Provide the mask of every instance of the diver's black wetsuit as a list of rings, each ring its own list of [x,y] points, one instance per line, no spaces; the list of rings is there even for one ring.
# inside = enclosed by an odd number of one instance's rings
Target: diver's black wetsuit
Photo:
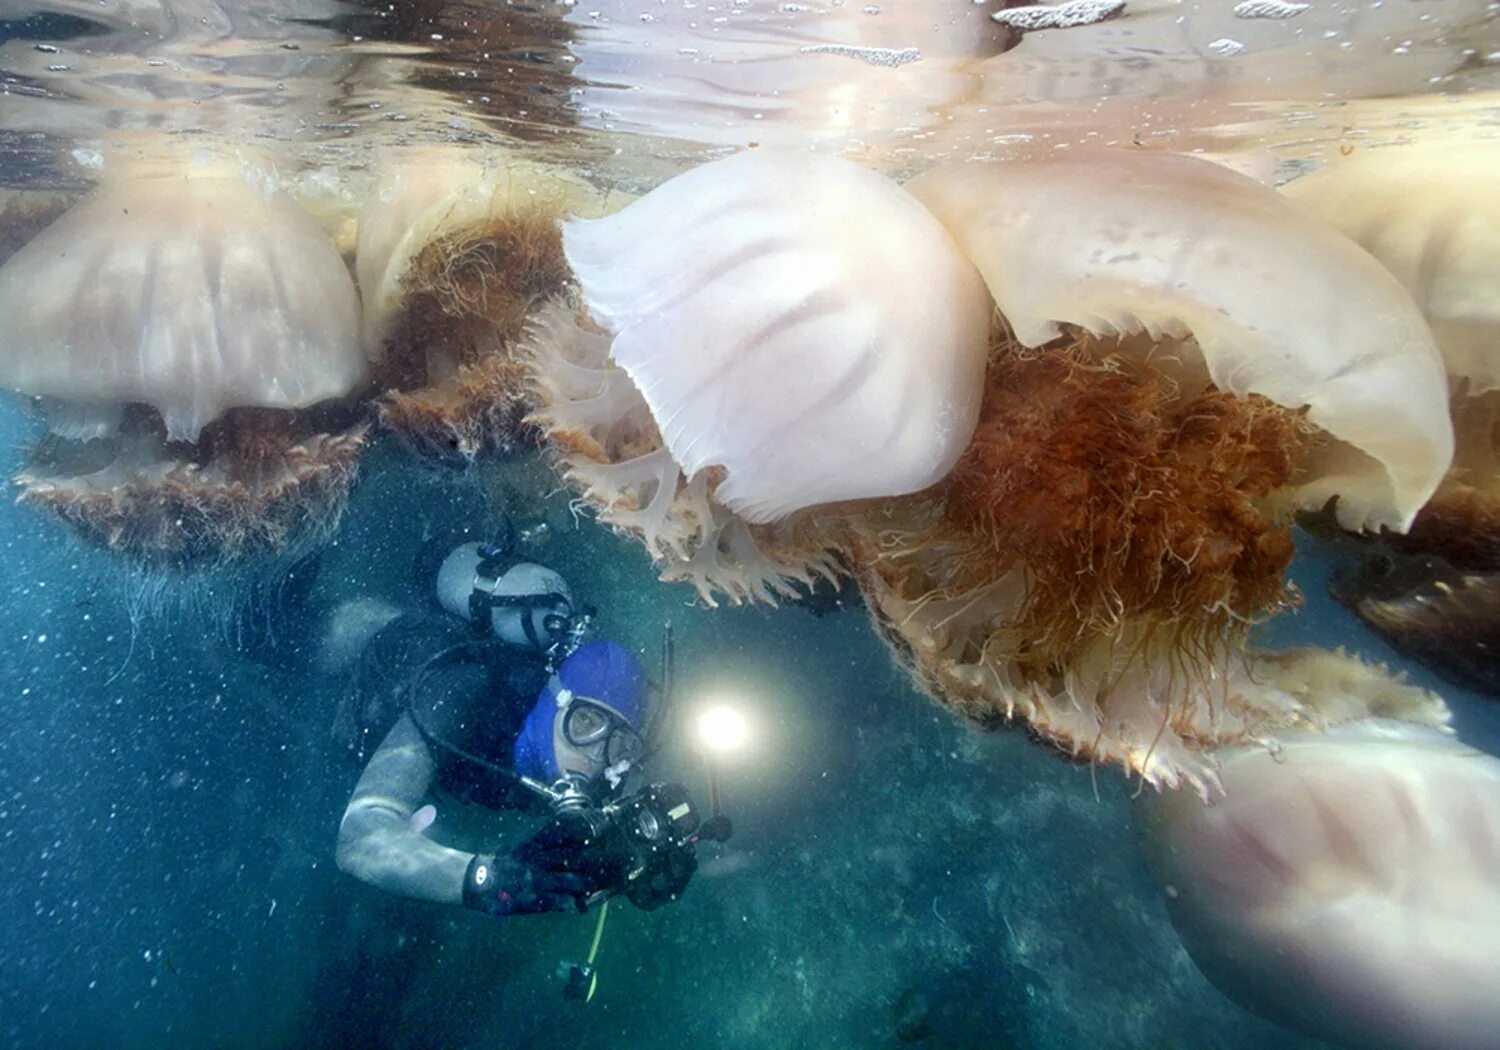
[[[340,825],[337,857],[340,868],[389,892],[429,900],[457,903],[462,900],[464,876],[474,855],[438,844],[411,827],[412,816],[434,785],[456,799],[496,808],[531,808],[534,798],[517,787],[512,768],[514,741],[549,676],[543,655],[477,635],[465,622],[449,616],[406,614],[386,626],[370,642],[360,660],[357,685],[365,721],[386,713],[395,723],[367,764]]]

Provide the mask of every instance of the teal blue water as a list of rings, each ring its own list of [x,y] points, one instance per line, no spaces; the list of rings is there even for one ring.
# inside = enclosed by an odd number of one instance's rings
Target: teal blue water
[[[1133,786],[1114,771],[1067,764],[1017,732],[977,735],[912,690],[856,607],[819,618],[797,609],[698,609],[685,589],[656,583],[639,548],[572,514],[541,463],[525,460],[460,475],[435,474],[394,448],[370,455],[343,528],[324,559],[319,596],[416,601],[409,560],[425,538],[460,524],[486,527],[503,509],[524,527],[533,556],[559,566],[601,611],[597,629],[654,658],[664,622],[676,631],[678,697],[732,692],[752,719],[752,743],[724,769],[724,796],[737,830],[729,845],[703,847],[703,867],[681,902],[653,913],[613,908],[599,954],[600,990],[588,1006],[563,1000],[557,966],[586,954],[593,919],[568,915],[502,920],[385,897],[335,870],[334,831],[359,768],[330,734],[347,683],[269,671],[237,651],[209,614],[231,594],[201,596],[196,611],[161,599],[131,622],[144,587],[34,514],[0,506],[6,584],[0,606],[0,666],[7,708],[0,735],[0,1040],[9,1046],[734,1047],[1278,1047],[1305,1045],[1231,1004],[1204,981],[1179,945],[1139,853],[1127,812]],[[1302,558],[1293,572],[1310,599],[1277,633],[1390,656],[1322,596],[1327,559]],[[669,747],[653,772],[704,789],[703,769],[684,746]],[[1492,710],[1456,697],[1468,735],[1500,740]],[[29,424],[7,407],[0,437],[15,450]]]

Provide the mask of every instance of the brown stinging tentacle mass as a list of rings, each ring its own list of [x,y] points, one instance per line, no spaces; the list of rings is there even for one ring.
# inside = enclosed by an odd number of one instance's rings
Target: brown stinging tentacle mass
[[[380,422],[420,454],[441,461],[457,456],[467,459],[486,449],[505,452],[532,444],[536,437],[524,420],[533,407],[524,366],[513,351],[531,313],[544,299],[559,293],[569,278],[555,208],[540,204],[520,207],[486,223],[434,241],[417,255],[404,279],[407,298],[387,342],[376,383],[387,391],[376,404]]]
[[[87,541],[152,571],[182,572],[238,564],[308,548],[326,539],[336,528],[355,477],[367,429],[356,423],[327,433],[325,413],[236,408],[209,425],[190,457],[177,457],[161,440],[159,417],[149,410],[135,409],[116,439],[79,444],[46,440],[33,453],[31,464],[16,479],[21,501],[46,509]],[[88,473],[69,473],[80,462]]]
[[[1204,646],[1295,600],[1284,578],[1294,550],[1289,528],[1268,510],[1268,498],[1291,480],[1312,433],[1302,416],[1257,396],[1239,399],[1204,382],[1176,381],[1131,355],[1079,338],[1032,351],[1002,339],[992,355],[979,427],[942,493],[945,523],[978,543],[989,556],[971,559],[954,589],[968,590],[1024,564],[1029,586],[1009,631],[1026,641],[1014,657],[1023,680],[1045,682],[1087,643],[1143,621],[1171,631],[1180,645]]]
[[[986,729],[1017,720],[1072,760],[1115,763],[1159,787],[1191,786],[1207,799],[1219,788],[1212,750],[1228,744],[1268,743],[1282,727],[1317,723],[1298,696],[1257,688],[1244,636],[1251,622],[1296,598],[1283,576],[1292,551],[1286,523],[1300,460],[1320,440],[1298,412],[1218,392],[1175,346],[1064,339],[1034,351],[996,340],[979,426],[955,473],[930,491],[870,505],[848,520],[851,561],[879,629],[920,686],[948,708]]]

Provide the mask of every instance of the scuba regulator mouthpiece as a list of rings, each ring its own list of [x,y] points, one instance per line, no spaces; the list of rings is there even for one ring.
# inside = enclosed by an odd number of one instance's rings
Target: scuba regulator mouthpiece
[[[546,614],[543,618],[544,632],[553,639],[546,651],[549,664],[554,667],[578,649],[591,628],[597,610],[592,606],[584,606],[575,614],[570,611],[565,613],[555,612]]]

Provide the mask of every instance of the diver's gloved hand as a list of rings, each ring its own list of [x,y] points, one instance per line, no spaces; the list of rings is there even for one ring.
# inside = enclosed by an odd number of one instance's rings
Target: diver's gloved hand
[[[515,850],[516,857],[537,869],[572,876],[584,887],[587,895],[618,889],[623,885],[630,858],[621,848],[620,836],[610,828],[596,826],[583,816],[577,813],[557,815]]]
[[[466,907],[498,916],[533,914],[552,911],[584,911],[587,907],[586,899],[590,892],[585,880],[573,873],[546,869],[511,855],[476,855],[470,863],[464,879],[463,902]]]

